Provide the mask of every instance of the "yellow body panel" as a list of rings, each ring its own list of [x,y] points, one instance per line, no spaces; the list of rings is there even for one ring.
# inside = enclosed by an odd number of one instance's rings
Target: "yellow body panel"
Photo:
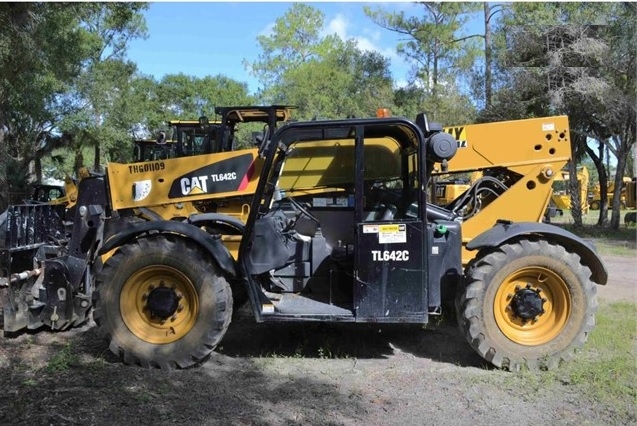
[[[458,150],[456,154],[449,162],[448,172],[462,172],[497,167],[504,167],[525,175],[531,171],[538,163],[551,164],[563,163],[570,159],[570,142],[567,116],[555,116],[550,117],[450,127],[444,129],[458,140]],[[563,167],[553,167],[556,173]],[[442,173],[442,170],[437,170],[433,173]]]
[[[437,205],[444,206],[448,204],[457,198],[463,193],[470,188],[471,185],[467,183],[458,183],[436,182],[436,193],[435,197]]]
[[[189,216],[185,213],[194,209],[186,204],[209,200],[228,200],[225,212],[245,216],[245,202],[230,204],[230,200],[237,197],[252,197],[255,191],[263,164],[256,148],[236,151],[129,164],[110,163],[107,169],[109,180],[112,206],[114,210],[141,208],[151,208],[166,219]],[[308,193],[322,192],[326,188],[352,184],[354,175],[354,141],[339,139],[305,144],[300,148],[292,151],[281,174],[278,185],[281,190],[286,191],[303,190]],[[235,191],[215,192],[206,192],[183,176],[206,166],[248,155],[253,163],[247,176],[236,176],[245,179],[245,184]],[[400,166],[396,142],[390,139],[379,139],[366,148],[366,158],[370,159],[366,165],[365,175],[367,179],[376,179],[395,175]],[[185,179],[180,196],[169,196],[172,186]],[[208,190],[210,178],[206,176]]]
[[[463,222],[462,228],[463,240],[465,244],[494,225],[500,219],[516,222],[528,221],[541,222],[553,192],[552,185],[560,171],[570,159],[570,134],[567,116],[550,117],[451,127],[444,129],[458,140],[458,149],[456,155],[449,161],[447,170],[437,169],[433,174],[468,172],[502,168],[521,176],[520,180],[498,197],[483,205],[478,213]],[[476,253],[463,249],[462,259],[465,265]]]
[[[127,164],[109,163],[107,170],[109,180],[112,208],[116,210],[132,208],[160,206],[164,204],[185,203],[206,200],[213,198],[225,198],[245,194],[251,195],[255,192],[262,164],[258,157],[257,149],[243,150],[169,159],[158,161]],[[206,193],[190,182],[184,187],[190,191],[186,194],[176,197],[169,197],[170,188],[186,174],[190,172],[221,161],[235,158],[243,155],[251,155],[253,167],[246,179],[246,185],[239,191],[220,192],[212,194]]]
[[[462,227],[463,243],[465,244],[494,225],[499,220],[507,220],[513,222],[541,222],[552,193],[553,178],[545,177],[546,171],[551,169],[551,164],[538,164],[521,179],[500,196],[481,209],[479,213],[463,222]],[[463,250],[463,263],[467,263],[476,253]]]

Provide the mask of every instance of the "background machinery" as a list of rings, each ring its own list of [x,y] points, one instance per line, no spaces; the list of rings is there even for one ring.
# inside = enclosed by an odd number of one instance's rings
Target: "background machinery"
[[[70,239],[49,205],[13,206],[8,210],[1,261],[5,269],[0,282],[6,289],[3,317],[5,333],[38,328],[65,329],[85,322],[91,309],[100,332],[109,342],[110,349],[128,363],[164,368],[187,367],[202,361],[222,339],[231,319],[235,283],[243,286],[257,321],[318,321],[427,323],[431,315],[440,315],[443,290],[457,287],[456,305],[459,327],[472,347],[491,364],[508,369],[553,367],[583,344],[593,325],[596,306],[594,284],[606,284],[607,272],[591,245],[561,229],[539,222],[550,199],[552,182],[570,156],[568,121],[564,116],[465,127],[466,139],[450,135],[420,113],[415,122],[402,118],[381,118],[291,122],[276,129],[277,108],[271,107],[260,147],[241,151],[222,150],[223,157],[197,156],[123,165],[109,164],[106,175],[82,179]],[[483,176],[447,208],[428,203],[427,187],[433,173],[480,170]],[[167,202],[208,206],[179,220],[134,221],[140,208],[152,208]],[[245,220],[220,212],[215,205],[244,197]],[[513,143],[508,135],[516,135],[517,152],[502,147]],[[235,235],[235,250],[223,237]]]
[[[591,210],[599,210],[601,205],[601,189],[599,184],[596,184],[591,190],[589,197],[589,205]],[[622,186],[620,194],[620,208],[623,209],[629,207],[627,201],[627,186],[631,185],[631,178],[627,177],[623,177]],[[611,208],[613,203],[615,183],[613,182],[609,182],[607,188],[607,197],[609,208]]]
[[[175,200],[174,190],[171,194],[164,188],[140,199],[147,185],[152,185],[153,179],[139,181],[140,172],[153,178],[158,182],[163,181],[163,173],[182,174],[197,168],[212,167],[212,169],[232,167],[236,155],[231,153],[237,150],[237,144],[239,125],[251,126],[248,130],[253,143],[239,151],[244,158],[258,159],[259,146],[265,135],[276,128],[279,124],[289,121],[294,107],[290,106],[274,105],[276,106],[235,106],[215,108],[215,114],[221,118],[210,123],[205,115],[196,120],[170,120],[172,137],[160,143],[152,141],[135,141],[135,152],[139,154],[136,158],[155,158],[143,156],[149,153],[163,153],[167,163],[160,163],[167,169],[161,169],[156,166],[115,163],[110,163],[108,171],[113,181],[119,183],[113,191],[116,200],[128,200],[122,203],[116,201],[117,210],[134,211],[136,216],[149,220],[183,220],[192,214],[201,213],[220,213],[232,216],[245,221],[253,188],[243,188],[230,197],[207,191],[208,181],[193,180],[194,186],[188,190],[196,192],[202,189],[205,194],[201,197]],[[183,157],[195,157],[191,160],[172,160]],[[129,200],[130,190],[135,192],[133,200]],[[247,145],[245,140],[242,145]]]
[[[562,169],[556,178],[553,187],[553,193],[548,207],[545,214],[545,219],[548,221],[556,215],[562,216],[565,211],[570,211],[572,204],[572,198],[569,192],[568,182],[570,179],[570,173]],[[587,214],[589,209],[588,198],[589,174],[587,167],[580,167],[577,172],[577,179],[579,191],[580,208],[583,214]]]
[[[202,116],[197,120],[168,120],[170,139],[164,130],[160,132],[155,140],[150,139],[134,140],[133,162],[153,161],[181,157],[223,152],[237,149],[238,125],[260,123],[267,125],[269,110],[274,108],[277,122],[285,122],[291,118],[291,111],[295,108],[290,106],[233,106],[229,107],[215,107],[215,114],[220,119],[210,122],[207,116]],[[256,136],[262,132],[249,132],[249,136]],[[251,145],[244,140],[242,145],[247,146]],[[253,140],[251,144],[256,145],[259,141]]]

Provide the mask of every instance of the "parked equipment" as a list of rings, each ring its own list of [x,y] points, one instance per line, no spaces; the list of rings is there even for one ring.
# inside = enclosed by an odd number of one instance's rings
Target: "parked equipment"
[[[4,332],[45,327],[59,331],[85,322],[91,309],[101,334],[109,341],[110,349],[126,362],[149,367],[173,368],[193,366],[211,353],[223,337],[231,321],[234,283],[244,285],[256,321],[327,321],[393,323],[427,323],[432,315],[440,315],[443,289],[457,287],[456,305],[459,327],[472,347],[484,358],[500,368],[553,368],[583,344],[595,321],[595,284],[607,284],[607,271],[591,245],[560,228],[538,222],[549,201],[552,182],[571,154],[567,117],[556,117],[472,126],[462,153],[457,140],[420,113],[415,122],[402,118],[381,118],[291,122],[275,130],[277,118],[270,113],[261,144],[255,150],[223,152],[224,160],[211,162],[206,155],[123,165],[109,165],[106,174],[81,180],[73,228],[68,242],[60,222],[48,205],[12,206],[8,211],[3,261],[7,272],[0,282],[8,291],[4,311]],[[447,209],[427,203],[427,185],[433,173],[463,168],[463,160],[485,176]],[[137,221],[134,212],[138,209],[163,202],[208,203],[212,210],[180,220]],[[248,195],[246,221],[212,211],[213,204]],[[525,129],[508,134],[525,135],[515,155],[498,144],[513,142],[502,136],[502,130]],[[221,237],[232,233],[239,237],[236,256]],[[103,263],[99,260],[104,253],[113,254]]]
[[[554,189],[549,206],[544,214],[547,221],[556,215],[563,215],[565,211],[570,211],[572,205],[571,196],[569,192],[568,181],[570,181],[570,174],[567,170],[562,170],[555,180],[555,182],[565,182],[561,189],[556,189],[554,184]],[[589,173],[587,167],[580,167],[577,173],[577,179],[579,191],[580,209],[583,214],[587,214],[589,209],[588,198]]]
[[[600,185],[596,184],[592,189],[589,199],[590,210],[599,210],[601,206],[601,192]],[[632,178],[624,177],[622,181],[622,187],[620,191],[620,209],[626,209],[632,201],[627,201],[627,187],[631,186]],[[607,188],[607,197],[609,208],[612,207],[614,196],[614,189],[615,185],[614,182],[609,182]]]
[[[291,111],[295,108],[290,106],[232,106],[215,108],[215,115],[221,117],[217,120],[211,121],[206,116],[202,116],[197,120],[171,120],[167,123],[170,128],[170,138],[165,130],[159,132],[156,139],[134,140],[134,162],[155,161],[181,157],[232,151],[236,149],[236,135],[239,123],[267,123],[269,111],[274,110],[277,122],[285,122],[291,118]],[[254,141],[255,146],[259,141]]]

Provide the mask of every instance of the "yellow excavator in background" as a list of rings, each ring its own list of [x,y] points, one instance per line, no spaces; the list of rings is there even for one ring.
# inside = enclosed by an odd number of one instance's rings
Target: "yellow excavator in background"
[[[203,116],[198,120],[169,120],[167,123],[170,129],[170,137],[168,137],[165,131],[159,131],[156,139],[137,139],[133,141],[134,148],[133,155],[133,162],[155,161],[178,157],[204,154],[212,152],[210,141],[215,139],[215,131],[220,125],[220,121],[209,122],[207,118]]]

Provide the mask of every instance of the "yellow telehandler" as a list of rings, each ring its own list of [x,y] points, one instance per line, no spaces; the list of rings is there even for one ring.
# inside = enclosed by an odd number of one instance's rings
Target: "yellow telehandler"
[[[570,158],[570,133],[566,116],[467,126],[448,132],[419,113],[415,121],[399,117],[290,122],[279,127],[272,107],[258,148],[122,165],[109,164],[106,174],[81,180],[72,233],[67,236],[48,205],[9,207],[5,229],[1,285],[7,289],[3,315],[5,332],[42,328],[62,330],[85,322],[91,312],[111,351],[128,363],[161,368],[187,368],[204,360],[221,341],[230,324],[237,282],[245,289],[256,322],[321,321],[425,324],[441,312],[443,290],[457,287],[456,311],[461,332],[484,359],[503,369],[553,368],[583,345],[594,324],[596,285],[607,283],[607,271],[591,244],[564,230],[540,221],[552,195],[552,183]],[[460,171],[481,171],[482,177],[446,208],[427,203],[432,175]],[[153,209],[163,203],[189,203],[202,209],[180,220],[133,220],[141,208]],[[244,200],[246,220],[219,212],[219,204]],[[228,235],[237,237],[235,250],[223,238]],[[112,253],[104,263],[99,260],[104,253]]]

